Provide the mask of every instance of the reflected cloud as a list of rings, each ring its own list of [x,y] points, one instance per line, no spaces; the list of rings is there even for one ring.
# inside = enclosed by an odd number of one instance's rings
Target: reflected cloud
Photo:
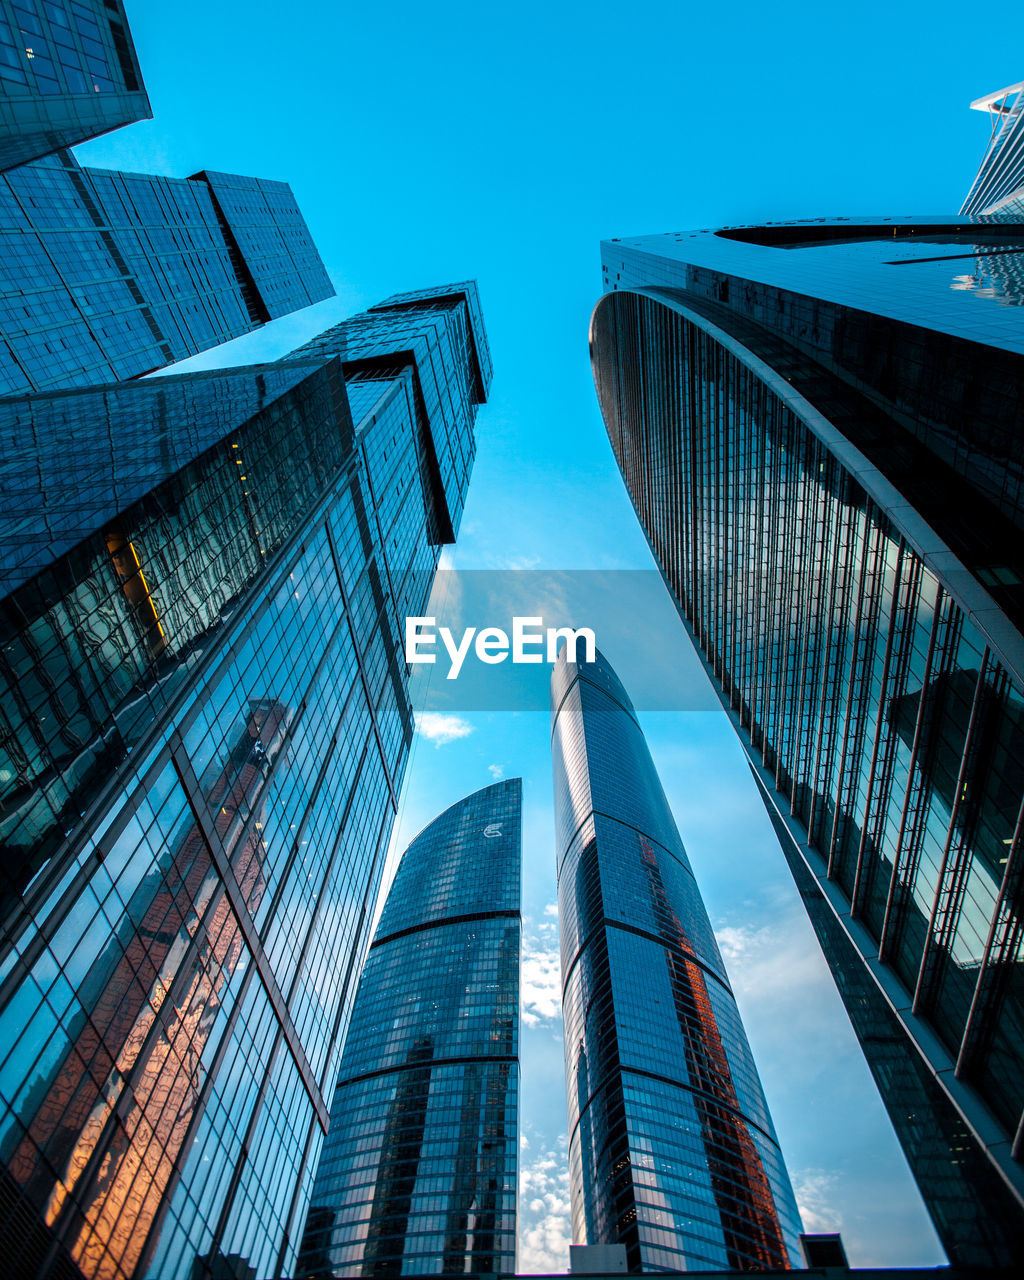
[[[534,1027],[546,1020],[557,1020],[561,1018],[561,979],[559,955],[557,945],[549,945],[535,938],[524,937],[521,971],[522,1020],[525,1026]]]

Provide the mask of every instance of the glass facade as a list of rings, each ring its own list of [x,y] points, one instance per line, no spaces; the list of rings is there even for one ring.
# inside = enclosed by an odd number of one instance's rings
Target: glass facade
[[[181,179],[81,168],[67,150],[0,175],[0,396],[134,378],[248,332],[269,320],[332,295],[334,291],[287,183],[208,172]]]
[[[1024,1084],[1020,879],[1024,872],[1024,673],[1021,473],[1024,456],[1021,386],[1024,313],[1006,306],[993,324],[977,300],[939,290],[931,312],[922,309],[944,241],[933,238],[906,252],[902,241],[935,235],[937,219],[888,225],[841,222],[734,229],[604,244],[608,292],[597,305],[590,330],[594,377],[613,449],[649,542],[747,753],[898,1136],[951,1261],[973,1266],[1019,1264],[1024,1233],[1024,1178],[1019,1164]],[[961,228],[977,250],[978,224]],[[1004,240],[1020,227],[989,227]],[[870,292],[877,314],[860,309]]]
[[[482,327],[468,324],[467,285],[434,291],[421,312],[377,310],[371,340],[360,316],[323,335],[317,353],[268,365],[0,401],[5,466],[0,639],[0,832],[4,856],[0,963],[0,1224],[10,1276],[196,1279],[227,1274],[291,1275],[369,929],[413,727],[400,640],[405,613],[422,613],[441,547],[439,508],[457,525],[473,456],[474,370],[456,366],[487,349]],[[434,485],[426,452],[447,461]]]
[[[573,1239],[582,1244],[625,1244],[630,1272],[785,1269],[798,1264],[799,1215],[768,1109],[723,963],[688,859],[630,701],[607,661],[568,664],[564,650],[552,674],[553,757]]]
[[[331,1112],[331,1123],[316,1177],[297,1273],[303,1277],[433,1275],[515,1275],[516,1239],[518,1048],[522,788],[520,779],[506,779],[450,806],[409,845],[396,872],[361,978]]]
[[[991,128],[990,139],[977,174],[961,210],[963,214],[1000,215],[1018,218],[1024,216],[1024,81],[972,102],[972,108],[989,112]]]
[[[152,115],[121,0],[0,0],[0,172]]]

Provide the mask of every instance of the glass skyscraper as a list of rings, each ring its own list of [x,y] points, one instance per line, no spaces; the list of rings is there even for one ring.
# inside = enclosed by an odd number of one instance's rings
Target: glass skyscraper
[[[182,179],[81,168],[69,152],[63,151],[0,176],[0,395],[95,384],[137,377],[247,332],[265,322],[332,295],[334,291],[287,183],[209,172]]]
[[[331,1123],[316,1177],[298,1268],[300,1277],[434,1275],[514,1275],[516,1252],[518,1048],[522,788],[520,779],[507,779],[468,796],[441,814],[408,845],[391,886],[360,982],[331,1112]]]
[[[564,648],[552,673],[553,760],[573,1239],[590,1245],[624,1244],[630,1272],[785,1269],[798,1264],[799,1214],[752,1056],[699,889],[629,698],[607,660],[598,653],[595,663],[568,663]]]
[[[1024,1249],[1024,959],[1020,909],[1024,871],[1024,367],[1024,226],[1017,222],[952,218],[824,220],[616,240],[601,245],[606,291],[591,319],[591,362],[609,437],[637,512],[691,637],[741,739],[881,1094],[950,1261],[967,1265],[1019,1265]]]
[[[988,112],[991,126],[990,139],[977,174],[961,210],[962,215],[998,215],[1020,219],[1024,214],[1024,81],[1007,87],[971,102],[972,109]]]
[[[0,400],[4,507],[0,538],[0,829],[5,873],[0,895],[0,1220],[6,1276],[179,1279],[291,1275],[370,925],[413,727],[400,637],[406,613],[422,613],[442,544],[457,530],[474,453],[473,423],[491,375],[475,286],[467,282],[383,303],[275,364]]]
[[[152,115],[121,0],[0,0],[0,172]]]

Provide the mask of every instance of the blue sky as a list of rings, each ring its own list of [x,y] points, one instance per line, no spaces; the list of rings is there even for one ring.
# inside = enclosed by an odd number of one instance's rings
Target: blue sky
[[[359,4],[218,0],[151,7],[129,0],[129,16],[156,117],[77,149],[82,163],[183,176],[205,167],[290,181],[335,283],[339,296],[193,363],[211,365],[275,357],[336,320],[393,292],[472,276],[479,280],[495,367],[492,399],[479,418],[477,464],[453,566],[465,568],[631,569],[652,567],[604,436],[587,365],[587,321],[600,288],[599,239],[752,220],[874,213],[944,213],[959,207],[987,139],[987,120],[967,109],[969,100],[1020,78],[1021,19],[1000,10],[997,39],[981,38],[961,5],[904,3],[701,5],[640,0],[616,4]],[[942,1258],[790,882],[728,725],[717,711],[644,713],[643,723],[725,953],[809,1229],[842,1229],[853,1264],[934,1264]],[[564,1267],[567,1229],[547,715],[468,711],[418,739],[405,791],[396,849],[452,801],[501,774],[525,779],[524,906],[529,921],[524,972],[522,1270]],[[680,643],[669,619],[664,643]]]

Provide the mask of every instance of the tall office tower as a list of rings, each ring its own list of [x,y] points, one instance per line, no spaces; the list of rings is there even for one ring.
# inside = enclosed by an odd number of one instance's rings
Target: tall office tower
[[[1024,82],[1020,82],[973,101],[970,108],[989,113],[991,129],[990,139],[975,179],[960,212],[964,215],[1000,215],[1018,219],[1024,216]]]
[[[594,377],[613,449],[651,548],[744,747],[899,1138],[951,1262],[1019,1266],[1024,1245],[1024,1002],[1022,927],[1024,752],[1024,327],[1021,224],[934,218],[826,221],[647,237],[602,245],[606,287],[590,326]]]
[[[0,0],[0,172],[152,115],[121,0]]]
[[[0,846],[0,1222],[4,1276],[182,1280],[291,1275],[372,916],[413,727],[400,639],[405,612],[422,613],[443,541],[456,530],[473,457],[473,422],[490,377],[474,284],[461,284],[383,306],[334,328],[309,352],[272,364],[0,401],[0,468],[5,504],[0,536]]]
[[[552,674],[553,758],[573,1237],[579,1244],[625,1244],[630,1272],[787,1269],[798,1260],[799,1214],[742,1023],[697,885],[632,705],[612,668],[600,653],[594,663],[569,663],[563,650]]]
[[[331,1125],[317,1172],[297,1274],[318,1280],[333,1276],[396,1277],[402,1275],[515,1275],[516,1237],[519,961],[520,952],[521,780],[509,778],[458,801],[426,827],[407,848],[395,876],[361,978],[331,1112]]]
[[[288,184],[205,171],[185,180],[83,168],[64,151],[0,177],[0,395],[95,384],[136,377],[255,329],[262,323],[333,295],[333,289]]]

